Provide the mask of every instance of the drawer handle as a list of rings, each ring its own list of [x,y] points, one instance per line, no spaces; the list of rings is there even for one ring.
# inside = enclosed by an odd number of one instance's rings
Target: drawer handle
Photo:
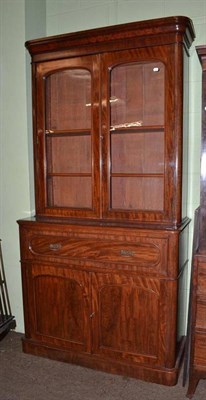
[[[59,243],[52,243],[50,244],[49,245],[49,249],[55,251],[56,251],[60,249],[61,249],[62,245]]]
[[[124,249],[122,249],[120,250],[120,254],[121,256],[130,257],[134,257],[135,253],[136,252]]]

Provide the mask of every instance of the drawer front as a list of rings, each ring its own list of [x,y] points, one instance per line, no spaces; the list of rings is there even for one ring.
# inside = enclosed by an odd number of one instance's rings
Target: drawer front
[[[168,238],[149,238],[145,236],[133,237],[121,237],[114,240],[114,237],[109,238],[101,237],[91,237],[91,234],[86,237],[78,236],[74,233],[66,236],[56,235],[43,235],[32,232],[28,232],[23,234],[20,242],[24,242],[22,254],[22,259],[41,259],[46,258],[51,260],[58,258],[60,262],[66,263],[69,260],[79,260],[82,262],[97,262],[99,263],[121,265],[126,269],[134,270],[140,268],[156,272],[166,274],[167,266],[168,242]]]
[[[146,265],[154,267],[160,263],[161,253],[159,246],[152,243],[139,243],[137,244],[100,241],[84,239],[69,238],[69,239],[54,237],[34,237],[30,242],[30,250],[33,254],[40,255],[45,255],[59,257],[86,259],[97,260],[104,262],[131,263],[137,263],[141,265]]]

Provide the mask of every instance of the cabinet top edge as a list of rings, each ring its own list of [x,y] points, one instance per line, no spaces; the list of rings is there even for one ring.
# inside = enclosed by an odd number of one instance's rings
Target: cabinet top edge
[[[171,33],[180,34],[185,40],[186,45],[189,48],[195,38],[195,33],[193,23],[191,19],[185,16],[175,16],[163,18],[153,19],[143,21],[139,21],[122,24],[114,25],[87,30],[62,34],[36,39],[26,41],[25,46],[28,50],[31,56],[45,52],[53,52],[59,50],[67,50],[71,47],[79,45],[90,45],[95,44],[95,45],[116,40],[146,37]],[[173,42],[178,41],[176,37]]]
[[[63,221],[55,218],[49,219],[40,219],[36,217],[31,217],[17,220],[19,226],[28,226],[35,224],[35,226],[45,226],[43,225],[60,227],[63,229],[67,227],[75,226],[75,228],[82,228],[89,229],[89,227],[95,229],[95,228],[106,229],[116,229],[114,230],[123,229],[132,231],[135,230],[144,230],[148,231],[152,230],[161,231],[167,231],[180,232],[185,229],[185,227],[189,224],[191,220],[187,217],[179,224],[175,225],[176,224],[172,224],[164,225],[166,224],[142,223],[119,223],[121,222],[116,223],[101,221],[85,221],[69,220]]]

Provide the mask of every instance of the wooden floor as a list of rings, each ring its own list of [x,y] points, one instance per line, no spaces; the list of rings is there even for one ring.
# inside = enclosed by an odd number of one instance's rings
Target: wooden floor
[[[0,400],[95,400],[178,400],[187,399],[185,398],[187,388],[182,388],[182,379],[181,375],[177,385],[173,387],[167,387],[155,384],[152,384],[129,378],[104,373],[68,364],[41,358],[22,353],[21,346],[21,339],[22,335],[11,331],[0,343]],[[206,400],[206,381],[200,381],[193,400]]]

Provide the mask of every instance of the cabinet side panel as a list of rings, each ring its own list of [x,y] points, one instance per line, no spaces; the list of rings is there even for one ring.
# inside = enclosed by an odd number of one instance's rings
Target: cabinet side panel
[[[186,227],[180,235],[179,240],[179,268],[178,291],[178,306],[177,329],[177,341],[181,340],[181,337],[185,335],[186,331],[187,316],[188,298],[188,287],[189,273],[188,269],[189,265],[188,258],[188,241],[189,227]]]
[[[183,83],[184,87],[183,88],[183,136],[182,165],[182,219],[184,219],[187,215],[187,207],[188,185],[188,147],[189,125],[189,61],[188,54],[184,49],[184,55],[183,53],[184,60]]]

